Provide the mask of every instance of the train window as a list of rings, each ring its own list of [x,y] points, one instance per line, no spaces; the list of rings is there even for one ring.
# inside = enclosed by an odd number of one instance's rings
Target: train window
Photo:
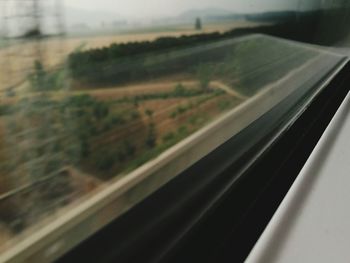
[[[344,56],[335,51],[314,44],[329,44],[341,41],[342,32],[333,32],[331,37],[324,32],[316,36],[309,33],[324,8],[332,8],[332,17],[339,12],[339,6],[320,6],[309,1],[263,1],[192,1],[154,0],[145,2],[140,0],[116,1],[48,0],[10,0],[0,2],[0,254],[0,260],[26,259],[45,249],[40,258],[46,262],[55,259],[131,208],[256,120],[301,87],[307,88],[317,84],[341,63]],[[308,44],[296,41],[313,42]]]

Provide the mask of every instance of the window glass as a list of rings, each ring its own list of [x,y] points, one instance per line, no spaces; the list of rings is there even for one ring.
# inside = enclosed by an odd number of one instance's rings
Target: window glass
[[[0,2],[0,230],[0,252],[8,251],[41,229],[117,183],[133,182],[142,185],[143,171],[148,170],[156,171],[161,163],[167,162],[168,170],[181,171],[197,160],[195,149],[187,163],[176,163],[176,169],[171,168],[172,156],[179,152],[187,157],[186,147],[200,140],[203,145],[217,139],[205,136],[205,132],[215,128],[221,121],[246,112],[247,117],[234,119],[237,130],[241,130],[301,86],[314,85],[339,64],[343,57],[336,52],[314,44],[346,43],[339,29],[326,37],[325,33],[314,35],[324,25],[320,16],[343,18],[340,8],[344,2],[332,6],[326,1],[256,1],[186,1],[164,0],[95,1],[77,0],[64,1],[14,0]],[[149,194],[172,178],[168,178],[160,182],[145,186]],[[313,44],[298,43],[294,40],[307,40]],[[253,105],[257,110],[251,113],[247,109]],[[309,30],[306,37],[304,29],[314,28],[315,32]]]

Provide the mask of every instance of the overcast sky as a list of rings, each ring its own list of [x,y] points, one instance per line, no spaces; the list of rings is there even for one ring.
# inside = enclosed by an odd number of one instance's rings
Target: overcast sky
[[[190,9],[215,8],[222,8],[234,12],[253,12],[273,10],[291,9],[295,9],[298,5],[299,0],[65,0],[66,6],[83,9],[105,11],[111,12],[125,16],[142,17],[173,16]]]

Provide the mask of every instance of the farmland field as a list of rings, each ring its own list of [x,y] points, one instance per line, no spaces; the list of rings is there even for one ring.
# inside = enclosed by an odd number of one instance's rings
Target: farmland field
[[[153,32],[151,27],[147,33],[147,30],[134,31],[105,35],[70,36],[65,38],[53,39],[48,39],[40,42],[41,55],[48,67],[53,67],[63,62],[68,54],[78,49],[83,50],[94,48],[99,48],[108,46],[114,43],[123,43],[143,41],[152,41],[160,37],[178,37],[184,35],[200,34],[214,32],[222,32],[236,28],[249,27],[254,27],[258,23],[248,22],[237,22],[233,23],[224,23],[207,25],[203,30],[199,31],[194,30],[192,25],[188,26],[176,27],[172,30],[166,29],[160,29]],[[38,43],[18,40],[13,42],[11,46],[0,49],[0,57],[1,65],[4,70],[0,70],[0,91],[21,83],[32,70],[34,61],[37,57]]]
[[[130,56],[117,56],[109,49],[92,48],[118,41],[131,35],[118,38],[99,37],[81,50],[74,53],[66,67],[54,67],[59,60],[53,57],[42,63],[36,62],[31,75],[26,77],[25,65],[33,63],[29,57],[11,63],[13,67],[16,62],[20,69],[15,77],[23,80],[11,90],[3,91],[0,107],[0,168],[2,173],[0,179],[0,233],[9,236],[21,232],[54,211],[58,211],[109,182],[118,179],[151,160],[186,138],[192,135],[223,114],[234,109],[260,92],[268,85],[282,78],[289,72],[317,56],[317,52],[262,36],[251,36],[238,39],[228,39],[193,47],[176,48],[167,51],[143,53]],[[66,52],[83,40],[77,39],[65,43]],[[158,33],[149,33],[138,37],[156,38]],[[12,81],[12,75],[2,70],[3,76]],[[53,40],[44,41],[43,45],[54,45]],[[115,49],[123,54],[119,49],[126,46],[114,45]],[[26,45],[35,52],[34,43]],[[12,48],[4,48],[3,55]],[[147,44],[151,51],[152,42]],[[171,32],[176,35],[184,32]]]

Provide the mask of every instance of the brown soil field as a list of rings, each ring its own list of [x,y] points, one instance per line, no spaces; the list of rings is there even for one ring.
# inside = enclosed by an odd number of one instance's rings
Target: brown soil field
[[[227,99],[228,97],[227,95],[223,95],[218,97],[211,99],[202,104],[197,108],[186,112],[178,117],[174,119],[169,118],[164,120],[161,122],[157,123],[157,130],[159,134],[164,135],[169,132],[173,132],[175,131],[184,124],[188,124],[188,119],[192,116],[201,115],[205,116],[205,122],[212,120],[219,116],[222,112],[219,110],[218,105],[219,102]],[[199,128],[203,127],[204,123],[200,123],[199,125],[193,125],[191,124],[189,128],[193,131],[197,130]],[[229,98],[234,100],[233,104],[236,106],[243,101],[235,97],[235,99]]]
[[[152,118],[150,118],[144,114],[142,118],[136,121],[114,129],[102,135],[90,142],[91,148],[90,150],[96,153],[103,152],[107,152],[111,150],[116,150],[120,143],[124,141],[129,141],[136,147],[137,151],[136,155],[139,156],[143,154],[145,150],[145,141],[147,136],[150,123],[154,123],[157,137],[157,143],[161,145],[163,136],[170,132],[176,133],[178,128],[182,125],[186,123],[188,118],[194,114],[210,111],[216,106],[219,98],[213,98],[205,102],[196,109],[183,114],[178,118],[171,118],[170,114],[177,109],[179,105],[187,106],[189,102],[195,100],[193,98],[189,99],[184,99],[172,100],[171,103],[167,100],[161,100],[156,102],[150,101],[144,104],[140,104],[139,108],[141,113],[145,109],[149,109],[155,112]],[[94,154],[90,158],[94,158],[84,167],[84,171],[87,168],[94,174],[98,176],[101,172],[97,171],[91,165],[95,160]],[[105,174],[116,175],[125,168],[116,165],[114,168],[107,172],[102,172]],[[192,126],[190,132],[195,131]],[[159,103],[164,106],[160,108]],[[222,97],[227,97],[226,95],[222,95]]]
[[[180,127],[186,127],[187,133],[191,134],[201,128],[206,124],[219,116],[225,111],[231,109],[241,103],[244,100],[224,94],[223,95],[212,97],[205,95],[194,97],[196,98],[172,100],[171,104],[168,100],[161,100],[161,103],[153,101],[149,101],[145,103],[140,104],[139,110],[149,109],[153,110],[154,114],[152,118],[144,116],[140,119],[131,123],[127,124],[123,127],[119,127],[90,141],[91,149],[94,153],[102,153],[117,150],[121,142],[128,141],[132,143],[136,148],[136,156],[141,156],[145,151],[145,141],[147,136],[150,123],[154,123],[157,137],[157,144],[162,145],[164,136],[171,133],[176,134]],[[91,174],[104,176],[107,174],[112,177],[123,171],[126,167],[121,167],[116,164],[111,170],[103,172],[103,175],[93,167],[92,163],[96,162],[93,154],[90,161],[84,169],[90,169]],[[206,97],[208,98],[199,105],[187,110],[182,113],[178,113],[176,117],[172,117],[171,113],[177,110],[179,105],[187,106],[192,102],[195,106],[195,102]],[[231,101],[230,107],[224,110],[219,107],[220,102]],[[191,122],[192,117],[199,121]]]
[[[170,99],[168,100],[163,100],[149,101],[141,104],[138,110],[142,116],[140,120],[137,120],[122,127],[116,128],[104,134],[100,137],[95,139],[92,143],[93,149],[101,147],[107,146],[116,142],[119,142],[126,139],[134,139],[139,137],[139,133],[146,133],[145,126],[146,128],[149,122],[149,118],[144,113],[146,109],[154,111],[153,120],[157,125],[162,119],[170,116],[168,115],[182,103],[188,101],[184,99]]]
[[[119,127],[111,130],[99,138],[95,139],[92,144],[93,148],[111,144],[124,139],[133,139],[137,137],[137,133],[142,129],[145,133],[145,128],[149,125],[150,119],[145,113],[146,110],[152,110],[154,113],[151,120],[158,126],[165,120],[169,119],[171,113],[177,109],[180,105],[185,106],[202,96],[197,96],[194,98],[175,98],[163,100],[164,99],[146,101],[139,104],[137,108],[130,104],[131,109],[138,111],[142,118],[127,124],[123,127]],[[173,90],[178,82],[167,82],[161,83],[129,86],[121,88],[99,89],[90,91],[78,92],[72,92],[75,94],[88,94],[93,96],[98,99],[105,100],[112,100],[144,94],[150,94],[160,92],[168,92]],[[231,89],[231,92],[222,97],[240,101],[247,99]],[[230,88],[226,86],[218,81],[213,81],[211,85],[214,88],[223,90],[227,93]],[[196,81],[187,80],[187,81],[180,82],[187,88],[195,88],[199,85]],[[202,105],[196,110],[205,112],[210,115],[211,111],[210,109],[202,109]],[[180,126],[182,122],[180,122],[175,125]],[[163,136],[166,133],[160,132]],[[213,112],[214,116],[217,113]]]
[[[242,100],[224,95],[210,99],[200,105],[196,108],[189,110],[175,118],[171,118],[171,113],[175,111],[180,105],[185,106],[199,98],[206,96],[205,95],[192,99],[176,99],[151,101],[141,104],[139,108],[141,115],[147,108],[155,112],[151,120],[143,114],[141,119],[125,125],[126,126],[116,128],[106,133],[92,141],[93,149],[95,150],[101,147],[106,147],[125,140],[131,140],[134,142],[143,140],[147,131],[147,126],[151,121],[155,123],[159,140],[168,132],[175,130],[185,123],[188,118],[195,114],[201,113],[206,114],[209,118],[218,115],[220,111],[217,106],[218,102],[224,99],[228,99],[233,100],[236,105],[243,101]]]

